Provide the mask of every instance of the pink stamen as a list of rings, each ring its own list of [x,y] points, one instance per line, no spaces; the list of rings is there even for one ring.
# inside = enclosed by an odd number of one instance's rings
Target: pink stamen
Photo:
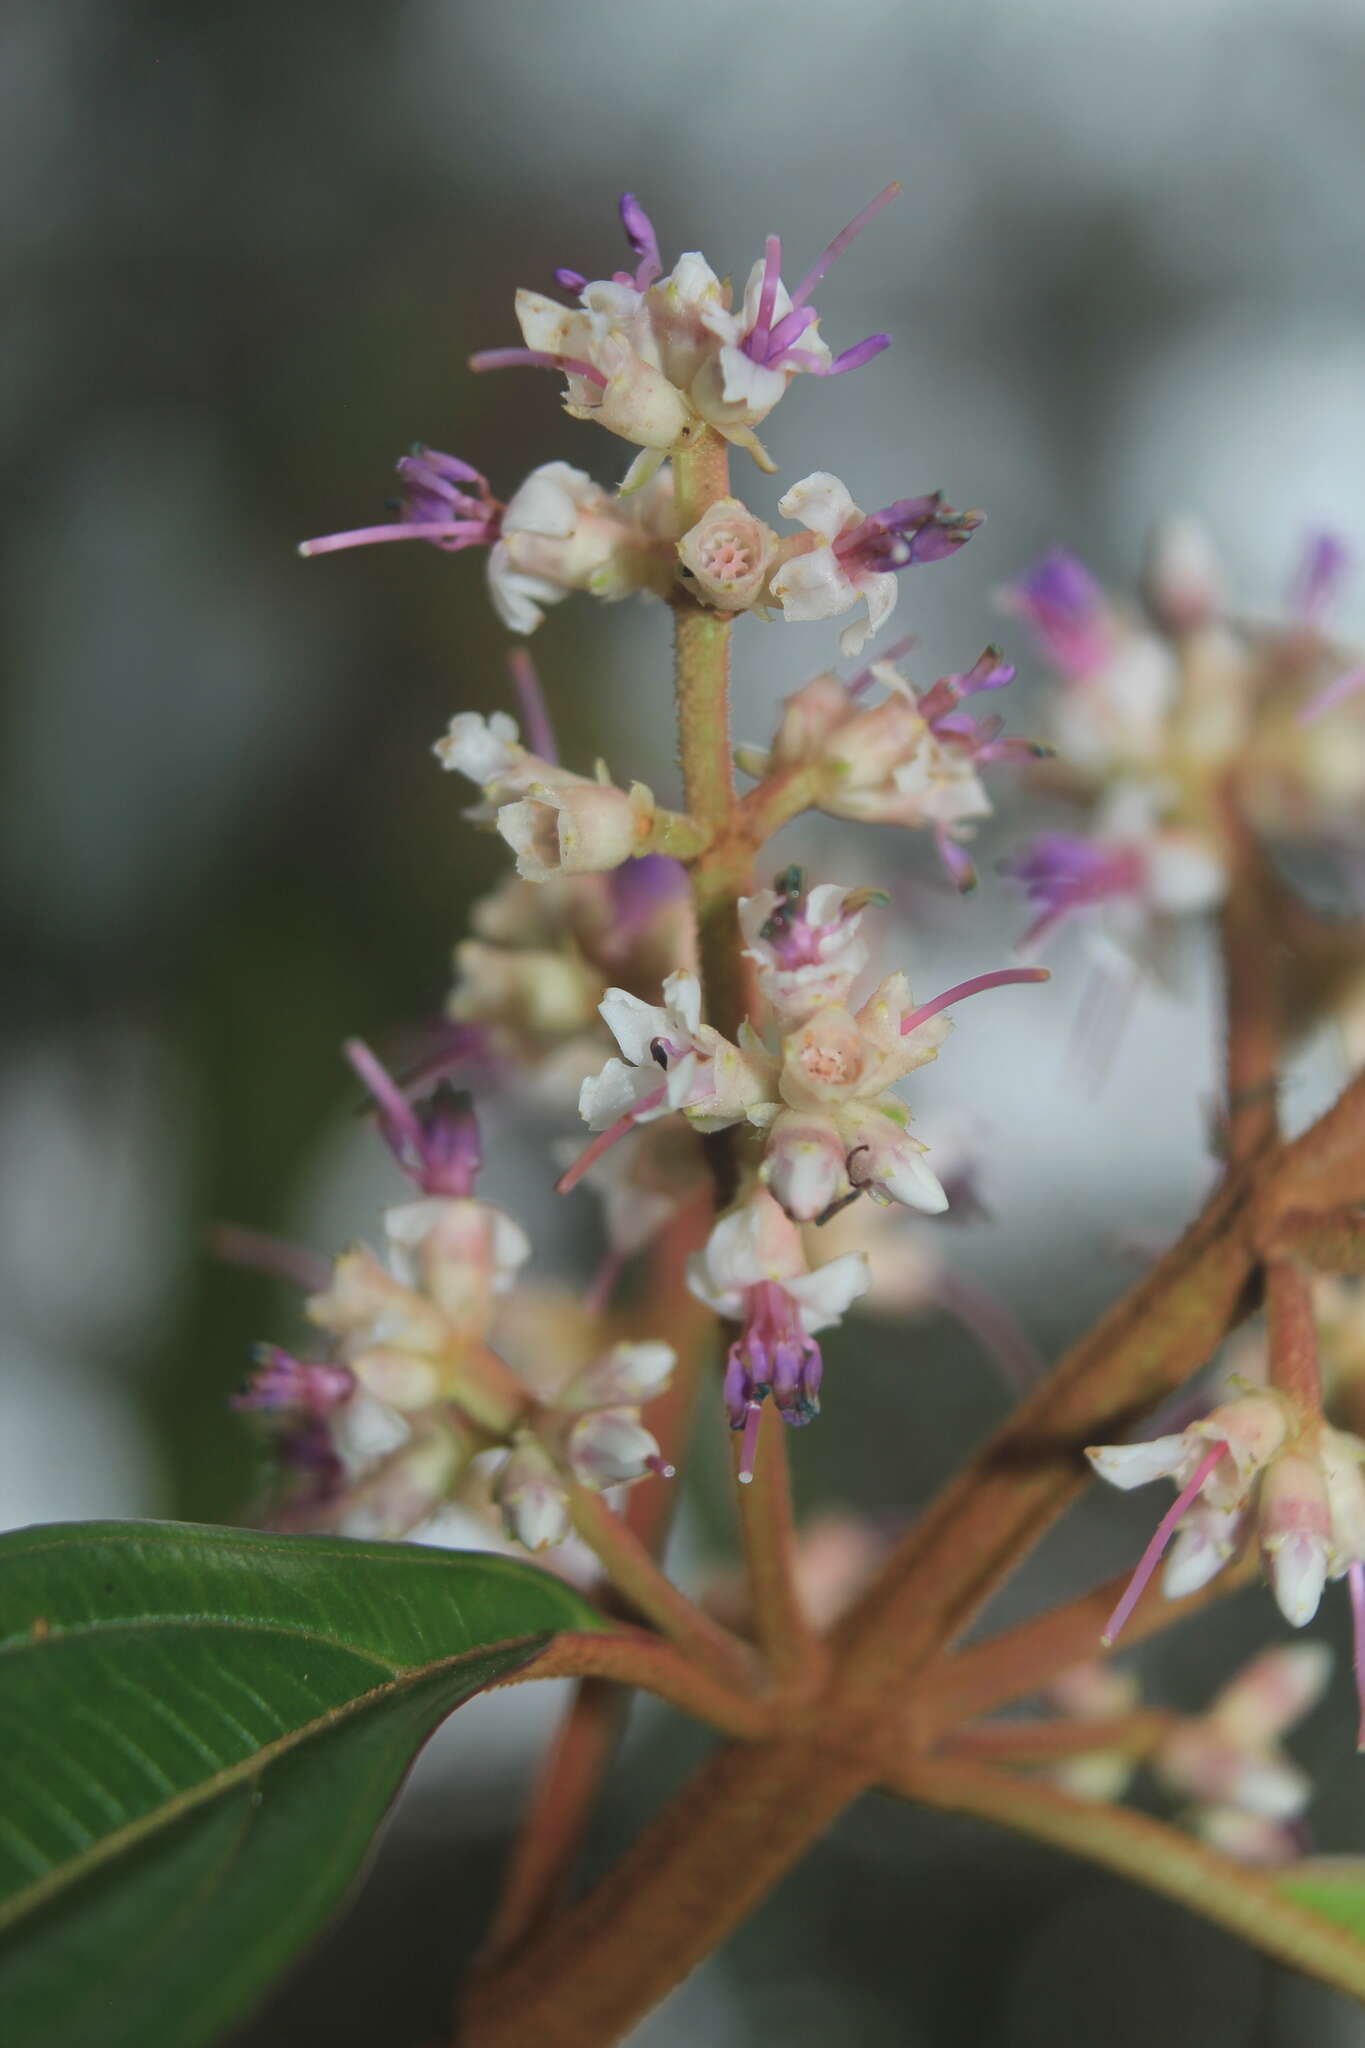
[[[322,1255],[284,1239],[233,1224],[217,1224],[208,1231],[207,1242],[211,1254],[224,1262],[269,1278],[283,1280],[310,1294],[325,1291],[332,1275],[332,1263]]]
[[[540,367],[584,378],[605,390],[608,379],[594,366],[578,359],[530,349],[506,348],[478,352],[469,358],[469,368],[476,373],[510,367]]]
[[[1295,715],[1295,723],[1301,727],[1310,726],[1339,705],[1365,688],[1365,666],[1359,666],[1346,672],[1319,691],[1302,706]]]
[[[917,636],[912,634],[903,636],[877,657],[877,664],[893,664],[898,661],[914,647]],[[859,672],[847,687],[849,696],[857,696],[874,681],[873,668],[869,665]]]
[[[861,210],[832,241],[803,278],[792,295],[793,308],[803,305],[832,265],[863,229],[902,189],[900,181],[893,181]]]
[[[349,1039],[343,1045],[343,1054],[390,1126],[412,1150],[415,1157],[422,1157],[425,1142],[422,1126],[409,1100],[370,1049],[360,1039]]]
[[[747,1410],[742,1432],[737,1477],[738,1483],[745,1485],[751,1484],[754,1476],[754,1465],[762,1410],[760,1404],[751,1404]]]
[[[508,655],[508,665],[531,752],[548,762],[557,765],[560,757],[553,729],[535,665],[528,651],[517,648]]]
[[[659,1478],[669,1480],[676,1476],[676,1466],[669,1462],[660,1454],[656,1454],[645,1459],[645,1467]]]
[[[339,550],[385,542],[417,539],[434,540],[452,539],[465,546],[477,544],[490,538],[487,520],[392,522],[308,540],[298,544],[298,553],[305,558]]]
[[[963,981],[907,1015],[901,1025],[901,1035],[906,1035],[955,1002],[988,989],[1012,984],[1045,982],[1051,979],[1051,970],[1037,967],[1024,967],[998,970]]]
[[[1161,1520],[1138,1565],[1128,1586],[1106,1625],[1100,1639],[1103,1646],[1111,1647],[1131,1614],[1186,1511],[1200,1493],[1204,1485],[1227,1450],[1226,1444],[1220,1441],[1212,1445],[1167,1513]]]
[[[1348,1568],[1348,1581],[1352,1608],[1354,1643],[1353,1666],[1360,1712],[1357,1743],[1358,1750],[1365,1750],[1365,1563],[1353,1559]]]
[[[632,1130],[639,1117],[665,1100],[667,1090],[666,1082],[650,1093],[591,1141],[555,1184],[555,1192],[565,1194],[574,1188],[593,1164]]]
[[[750,339],[753,345],[753,354],[761,359],[765,353],[771,329],[772,316],[780,274],[781,256],[781,242],[778,236],[769,236],[765,243],[765,262],[756,322]]]

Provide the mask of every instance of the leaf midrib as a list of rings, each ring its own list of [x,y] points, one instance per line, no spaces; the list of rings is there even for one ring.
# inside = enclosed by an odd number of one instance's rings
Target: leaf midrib
[[[527,1661],[555,1631],[548,1630],[462,1651],[459,1655],[394,1672],[388,1681],[350,1699],[281,1736],[115,1830],[0,1904],[0,1935],[104,1863],[201,1806],[264,1773],[280,1756],[426,1681],[478,1659],[508,1653],[508,1669],[517,1661]]]

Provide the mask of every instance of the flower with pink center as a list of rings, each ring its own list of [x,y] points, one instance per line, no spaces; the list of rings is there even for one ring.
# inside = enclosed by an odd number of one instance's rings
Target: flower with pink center
[[[960,983],[925,1005],[915,1006],[904,975],[886,978],[855,1014],[838,1004],[824,1006],[785,1034],[782,1043],[776,1105],[751,1117],[769,1128],[761,1176],[792,1217],[808,1222],[858,1192],[878,1203],[894,1202],[930,1214],[940,1214],[949,1204],[944,1188],[924,1158],[926,1147],[909,1133],[909,1109],[891,1090],[898,1081],[934,1057],[951,1024],[942,1013],[951,1004],[983,989],[1047,977],[1038,969],[1004,969]]]
[[[867,618],[845,629],[839,642],[845,655],[856,655],[892,613],[898,593],[895,572],[916,564],[940,560],[960,549],[984,520],[980,512],[955,513],[939,493],[902,501],[865,516],[841,481],[829,473],[816,472],[791,488],[778,503],[783,515],[806,526],[811,540],[781,545],[785,558],[771,580],[770,588],[787,621],[812,621],[834,617],[865,601]]]
[[[844,1002],[855,980],[868,964],[868,949],[859,932],[864,910],[870,905],[887,903],[886,893],[871,889],[847,890],[836,884],[820,884],[806,892],[802,870],[794,865],[778,876],[776,887],[739,900],[739,918],[748,958],[757,964],[759,992],[784,1026],[798,1024],[821,1008]]]
[[[401,503],[394,507],[398,516],[389,522],[301,542],[298,552],[306,557],[392,540],[422,539],[450,552],[497,543],[505,509],[492,495],[486,478],[462,460],[419,445],[396,465],[403,484]]]
[[[738,499],[727,497],[715,501],[677,544],[680,574],[691,594],[724,611],[740,611],[760,603],[769,579],[777,538],[772,529],[748,511]]]
[[[723,1395],[731,1428],[745,1433],[739,1476],[751,1479],[759,1413],[770,1393],[785,1422],[803,1425],[818,1413],[823,1361],[814,1335],[837,1322],[868,1285],[867,1263],[860,1253],[849,1253],[812,1271],[808,1267],[800,1232],[765,1189],[756,1188],[715,1222],[705,1247],[689,1261],[687,1280],[691,1292],[719,1315],[743,1325],[728,1356]]]

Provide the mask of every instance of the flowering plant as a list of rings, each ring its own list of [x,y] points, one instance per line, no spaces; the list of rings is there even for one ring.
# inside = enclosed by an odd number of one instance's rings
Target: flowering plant
[[[435,754],[478,792],[468,818],[500,835],[516,864],[457,948],[450,1058],[406,1082],[357,1041],[346,1050],[412,1194],[305,1286],[306,1343],[264,1347],[238,1402],[263,1428],[273,1464],[261,1549],[196,1551],[183,1626],[243,1596],[312,1630],[307,1689],[340,1643],[390,1676],[285,1707],[278,1651],[252,1669],[290,1744],[384,1693],[400,1766],[436,1717],[481,1684],[569,1674],[579,1685],[516,1848],[482,1964],[463,1995],[461,2041],[599,2048],[624,2033],[733,1927],[847,1803],[868,1787],[997,1822],[1123,1871],[1346,1990],[1365,1994],[1365,1951],[1304,1833],[1310,1786],[1279,1740],[1324,1688],[1330,1660],[1316,1644],[1271,1647],[1198,1718],[1147,1706],[1107,1657],[1263,1571],[1285,1624],[1301,1630],[1339,1579],[1365,1631],[1365,1337],[1365,1081],[1358,1074],[1315,1125],[1284,1139],[1275,1094],[1283,1049],[1311,1020],[1353,1016],[1365,933],[1318,919],[1284,882],[1275,851],[1289,841],[1330,856],[1361,818],[1365,751],[1352,700],[1365,672],[1327,631],[1341,548],[1316,541],[1283,624],[1248,623],[1226,609],[1205,544],[1181,525],[1158,538],[1140,616],[1111,603],[1074,558],[1055,552],[1003,594],[1059,673],[1046,742],[1012,736],[993,709],[1015,669],[993,645],[953,674],[914,681],[902,643],[850,678],[829,670],[793,690],[766,745],[731,734],[730,645],[739,619],[842,620],[841,653],[856,659],[897,605],[903,572],[951,557],[982,523],[932,491],[865,513],[839,478],[817,469],[782,493],[777,532],[732,489],[733,450],[772,470],[758,430],[792,387],[865,367],[889,344],[878,334],[833,353],[812,300],[833,262],[896,193],[889,185],[789,289],[773,236],[737,293],[694,251],[666,271],[651,221],[631,195],[620,205],[631,267],[516,295],[522,344],[475,355],[476,372],[532,366],[560,377],[565,410],[633,451],[615,488],[563,463],[542,464],[503,502],[466,460],[423,448],[403,459],[396,519],[305,543],[308,556],[403,538],[485,556],[491,602],[519,636],[570,594],[667,605],[673,619],[680,803],[607,769],[564,766],[530,660],[512,657],[521,718],[457,709]],[[925,1000],[894,960],[871,967],[883,894],[777,864],[768,843],[803,812],[924,834],[959,892],[977,882],[970,847],[999,772],[1072,809],[1073,831],[1042,830],[1005,865],[1034,913],[1020,944],[1031,957],[1064,921],[1083,923],[1099,974],[1114,982],[1169,970],[1179,930],[1212,922],[1223,954],[1228,1049],[1218,1185],[1189,1229],[1088,1335],[1045,1371],[998,1313],[949,1285],[935,1217],[971,1204],[962,1152],[915,1134],[915,1073],[949,1049],[950,1013],[974,995],[1047,980],[1039,964],[996,964]],[[1012,1416],[896,1543],[866,1546],[830,1596],[791,1510],[788,1432],[814,1423],[825,1397],[855,1415],[856,1389],[826,1387],[820,1336],[863,1308],[905,1313],[936,1299],[959,1308],[1032,1383]],[[607,1254],[577,1296],[533,1277],[523,1225],[483,1197],[476,1078],[501,1091],[522,1084],[583,1129],[552,1175],[564,1198],[600,1201]],[[1134,1575],[959,1647],[991,1595],[1090,1479],[1128,1488],[1168,1479],[1178,1489]],[[725,1739],[615,1870],[566,1905],[562,1897],[631,1685],[672,1701]],[[662,1565],[670,1504],[697,1405],[728,1425],[747,1577],[739,1593],[679,1586]],[[119,1818],[140,1840],[268,1764],[261,1728],[215,1769]],[[422,1607],[420,1651],[359,1612],[387,1565],[396,1605],[448,1583],[468,1607],[457,1641]],[[539,1571],[407,1548],[456,1503]],[[1265,1325],[1229,1382],[1148,1423],[1263,1303]],[[1168,1822],[1121,1804],[1140,1766],[1179,1807]],[[138,1562],[140,1613],[169,1598],[154,1545]],[[59,1636],[87,1595],[52,1588]],[[298,1579],[324,1554],[336,1584]]]

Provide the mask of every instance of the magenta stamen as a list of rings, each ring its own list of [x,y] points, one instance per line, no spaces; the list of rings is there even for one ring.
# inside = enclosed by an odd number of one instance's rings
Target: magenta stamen
[[[1038,967],[1024,967],[998,970],[972,978],[955,985],[931,1001],[912,1011],[901,1023],[901,1035],[906,1035],[955,1002],[987,989],[1019,983],[1045,982],[1051,978],[1050,970]]]
[[[916,645],[916,635],[904,635],[877,657],[877,664],[895,664]],[[847,687],[849,696],[857,696],[874,681],[873,669],[870,665],[859,672]]]
[[[488,539],[489,532],[487,520],[474,521],[437,521],[388,523],[317,538],[300,543],[297,552],[305,558],[344,549],[389,541],[420,539],[433,540],[452,539],[467,547]]]
[[[574,1188],[593,1164],[632,1130],[640,1116],[664,1101],[668,1090],[666,1082],[650,1093],[591,1141],[555,1184],[555,1192],[565,1194]]]
[[[409,1100],[370,1049],[360,1039],[349,1039],[343,1045],[344,1055],[393,1131],[412,1149],[415,1156],[420,1158],[424,1150],[424,1135],[421,1123]]]
[[[232,1224],[217,1224],[207,1234],[208,1248],[213,1256],[227,1263],[269,1278],[286,1281],[308,1294],[323,1292],[328,1287],[332,1272],[332,1261],[310,1249],[272,1235]]]
[[[816,322],[818,317],[813,307],[792,309],[775,326],[768,337],[766,355],[768,362],[775,362]]]
[[[737,1477],[739,1483],[745,1485],[752,1484],[758,1436],[761,1419],[761,1404],[750,1404],[747,1410],[742,1431]]]
[[[830,376],[840,375],[862,366],[891,345],[891,336],[886,333],[876,333],[843,351],[830,362],[825,371]]]
[[[765,261],[756,322],[749,339],[752,345],[751,352],[758,360],[766,359],[777,287],[780,279],[781,242],[778,236],[769,236],[765,243]]]
[[[586,379],[605,390],[607,377],[594,366],[575,358],[521,348],[506,348],[478,352],[469,358],[469,368],[475,372],[514,367],[540,367]]]
[[[557,765],[560,759],[553,728],[535,666],[529,651],[517,649],[508,654],[508,665],[531,752],[546,762]]]
[[[656,1454],[646,1458],[644,1462],[647,1469],[661,1479],[670,1480],[676,1476],[676,1467],[660,1454]]]
[[[1354,1648],[1353,1666],[1360,1712],[1357,1743],[1358,1750],[1365,1750],[1365,1565],[1359,1560],[1352,1560],[1347,1573],[1352,1608]]]
[[[1128,1586],[1105,1627],[1100,1639],[1103,1646],[1111,1647],[1132,1612],[1186,1511],[1200,1493],[1204,1485],[1227,1450],[1226,1444],[1220,1441],[1212,1445],[1167,1513],[1161,1520],[1138,1565]]]
[[[831,266],[862,230],[902,189],[899,181],[893,181],[861,210],[832,241],[803,278],[792,295],[793,307],[802,306]]]
[[[1308,700],[1295,714],[1295,723],[1301,727],[1307,727],[1365,688],[1365,666],[1358,666],[1337,678]]]

